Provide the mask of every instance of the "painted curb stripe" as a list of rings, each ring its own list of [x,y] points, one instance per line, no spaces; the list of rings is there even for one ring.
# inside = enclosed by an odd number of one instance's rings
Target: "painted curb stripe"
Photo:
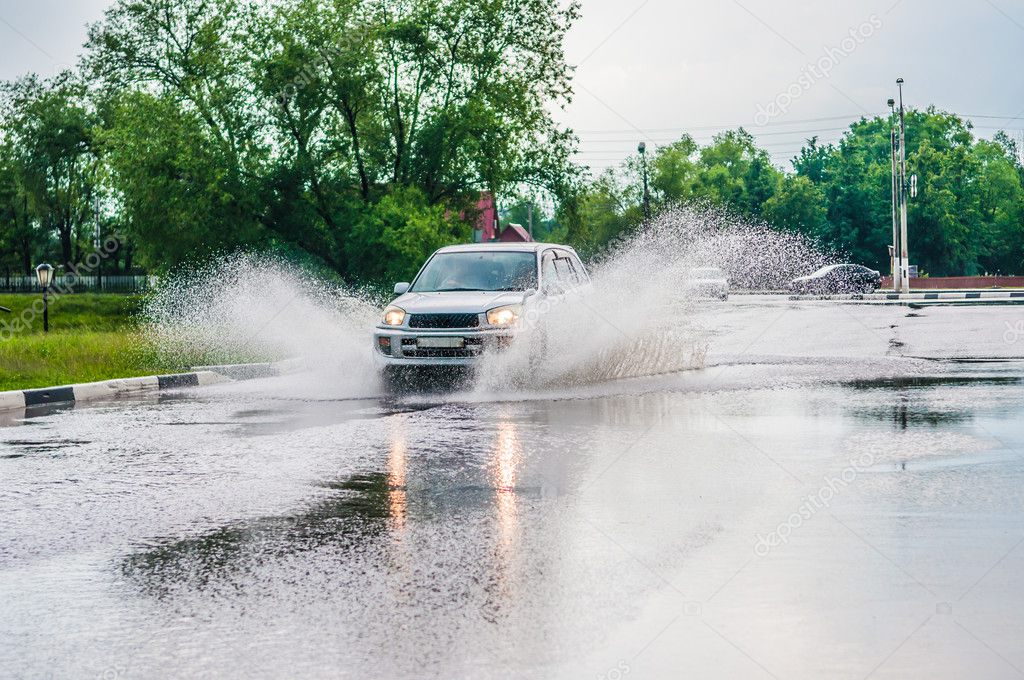
[[[193,373],[174,375],[158,376],[158,390],[187,387],[198,387],[200,383],[198,375]]]
[[[156,389],[160,390],[203,386],[231,380],[215,373],[194,373],[121,379],[48,388],[0,392],[0,411],[16,410],[34,406],[53,404],[71,404]]]
[[[24,395],[26,407],[38,405],[71,402],[75,402],[74,388],[70,386],[64,387],[49,388],[30,390],[25,390]]]
[[[905,294],[893,293],[878,293],[859,295],[825,295],[819,296],[797,295],[790,295],[788,299],[794,301],[837,301],[852,300],[875,301],[918,301],[941,300],[1003,300],[1024,298],[1024,291],[973,291],[969,292],[933,292],[925,293],[921,292]]]

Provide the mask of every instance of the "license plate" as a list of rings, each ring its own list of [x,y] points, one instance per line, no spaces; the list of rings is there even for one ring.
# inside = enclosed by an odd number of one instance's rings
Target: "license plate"
[[[422,337],[417,339],[417,346],[421,348],[426,348],[431,349],[435,348],[440,349],[460,349],[465,347],[465,339],[456,337],[444,337],[428,338]]]

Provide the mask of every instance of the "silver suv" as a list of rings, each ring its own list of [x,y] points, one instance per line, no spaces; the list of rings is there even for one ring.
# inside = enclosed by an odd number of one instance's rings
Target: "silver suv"
[[[562,298],[571,292],[589,285],[589,278],[576,252],[568,246],[536,243],[497,243],[453,246],[440,249],[430,257],[412,282],[395,284],[394,294],[398,296],[386,309],[374,335],[374,353],[381,369],[423,366],[473,366],[485,352],[507,348],[530,309],[546,298]]]

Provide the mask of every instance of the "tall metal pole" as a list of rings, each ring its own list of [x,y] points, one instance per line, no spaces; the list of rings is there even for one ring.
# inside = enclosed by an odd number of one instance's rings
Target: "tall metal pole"
[[[646,158],[646,143],[641,141],[638,147],[638,151],[641,157],[643,182],[643,213],[645,220],[650,218],[650,206],[647,163]]]
[[[97,267],[97,286],[98,292],[102,292],[103,287],[102,272],[103,255],[102,250],[102,238],[100,222],[99,197],[97,192],[94,198],[95,243],[94,247],[99,260]]]
[[[898,261],[899,253],[899,234],[897,217],[898,209],[898,195],[895,114],[895,102],[892,98],[888,102],[891,114],[889,119],[890,127],[890,136],[891,148],[890,152],[891,170],[891,210],[892,232],[892,244],[890,254],[891,273],[894,291],[899,292],[900,288],[900,281]]]
[[[905,112],[903,103],[902,88],[904,80],[900,78],[896,81],[899,88],[900,153],[900,195],[901,199],[900,222],[900,258],[901,280],[901,292],[907,293],[910,289],[908,243],[908,194],[906,168],[906,139]]]
[[[44,333],[48,333],[49,329],[48,314],[48,291],[49,285],[43,289],[43,298],[44,304],[43,317],[43,321]]]

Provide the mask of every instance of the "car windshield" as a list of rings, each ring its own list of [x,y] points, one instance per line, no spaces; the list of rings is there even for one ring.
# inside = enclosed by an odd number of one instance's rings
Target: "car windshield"
[[[829,265],[823,267],[810,275],[813,276],[821,276],[831,272],[839,268],[842,265]]]
[[[533,252],[491,251],[469,251],[437,254],[429,261],[412,286],[412,292],[499,291],[523,291],[537,286],[536,256]]]

